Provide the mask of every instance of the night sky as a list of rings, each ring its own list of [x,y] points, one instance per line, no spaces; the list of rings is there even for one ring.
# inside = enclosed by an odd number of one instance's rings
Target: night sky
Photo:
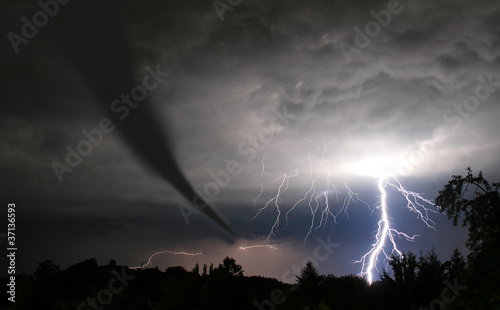
[[[84,4],[74,0],[64,5],[62,0],[44,21],[41,5],[32,1],[2,1],[0,13],[1,32],[0,191],[3,205],[16,202],[18,272],[32,273],[41,260],[52,259],[63,268],[94,256],[101,265],[114,258],[119,265],[138,266],[157,250],[203,253],[197,256],[165,254],[154,257],[151,265],[161,268],[180,265],[190,269],[196,264],[219,264],[225,256],[234,257],[248,275],[270,276],[289,283],[294,279],[285,272],[299,269],[323,241],[337,245],[317,266],[321,274],[341,275],[361,272],[361,264],[352,264],[371,248],[380,216],[377,180],[389,173],[398,177],[405,188],[433,200],[454,173],[464,175],[468,165],[491,181],[500,180],[500,104],[500,3],[496,1],[254,1],[88,1]],[[456,246],[466,254],[467,229],[453,226],[445,215],[431,213],[435,231],[408,210],[403,196],[388,188],[389,213],[393,227],[417,237],[411,242],[396,237],[400,250],[418,252],[434,248],[444,262]],[[234,239],[207,216],[193,209],[178,189],[181,179],[169,180],[158,168],[175,170],[166,153],[170,153],[193,188],[204,197],[235,232]],[[333,215],[340,211],[349,188],[369,206],[355,199],[343,213],[318,228],[327,197]],[[310,195],[297,205],[285,221],[285,213],[308,192],[313,180],[316,188],[311,204],[316,209],[312,231],[304,245],[311,223]],[[19,42],[26,21],[30,22],[38,15],[37,33]],[[81,162],[70,167],[67,162],[68,147],[76,152],[80,144]],[[100,131],[103,141],[92,141],[83,133]],[[256,214],[279,192],[279,211],[274,200],[260,214]],[[130,93],[133,103],[112,103]],[[242,250],[238,247],[270,244],[274,246]],[[280,211],[280,223],[266,241]],[[136,117],[149,110],[152,119]],[[158,123],[154,134],[144,128]]]

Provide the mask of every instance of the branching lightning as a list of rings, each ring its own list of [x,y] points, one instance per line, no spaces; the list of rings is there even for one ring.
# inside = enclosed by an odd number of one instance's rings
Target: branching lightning
[[[262,166],[261,172],[258,179],[254,182],[257,182],[261,180],[264,174],[265,170],[265,165],[264,163],[265,157],[263,157],[261,162]],[[264,183],[262,181],[261,183],[261,187],[259,195],[254,199],[254,208],[256,207],[256,203],[258,199],[259,199],[263,192],[264,186],[263,187]]]
[[[299,194],[300,198],[295,203],[285,214],[285,229],[289,223],[289,215],[293,211],[302,203],[307,205],[311,214],[311,221],[308,230],[304,239],[304,247],[308,238],[313,231],[327,224],[331,218],[336,223],[336,217],[342,212],[346,212],[347,208],[350,203],[362,201],[346,186],[350,198],[345,200],[345,204],[337,214],[334,214],[330,206],[330,195],[334,194],[337,201],[339,201],[338,192],[333,181],[333,175],[326,159],[327,152],[331,152],[328,147],[335,141],[331,141],[324,144],[321,152],[319,156],[321,156],[320,167],[314,167],[312,156],[316,154],[320,147],[318,146],[314,151],[309,153],[307,158],[309,167],[309,171],[307,179],[302,183],[301,190]],[[282,208],[280,205],[280,198],[288,188],[290,178],[298,176],[299,172],[297,168],[294,174],[289,175],[285,174],[281,179],[280,185],[275,196],[266,202],[262,208],[258,209],[252,220],[254,220],[265,210],[272,204],[276,207],[277,215],[266,240],[269,242],[271,238],[276,236],[275,233],[279,226],[282,214]],[[261,183],[261,190],[254,202],[261,197],[263,185]],[[262,161],[262,170],[260,175],[262,176],[265,170],[264,161]]]
[[[425,223],[427,227],[434,229],[434,223],[430,217],[430,213],[439,213],[438,208],[431,200],[424,198],[421,194],[405,189],[401,183],[395,176],[379,172],[382,165],[376,167],[377,159],[370,160],[373,164],[370,169],[362,169],[367,174],[373,176],[385,175],[378,179],[377,186],[380,193],[380,201],[372,207],[365,201],[344,182],[345,194],[343,201],[339,200],[339,193],[334,184],[333,174],[326,158],[327,152],[331,152],[328,148],[333,141],[323,144],[322,152],[315,157],[320,156],[319,168],[314,168],[312,156],[319,150],[319,146],[307,156],[309,168],[306,180],[302,184],[298,199],[285,214],[285,228],[289,225],[289,214],[301,205],[306,205],[311,214],[311,221],[304,239],[304,247],[312,232],[327,224],[331,218],[335,224],[340,217],[349,218],[348,209],[354,204],[366,206],[373,213],[380,213],[380,218],[375,235],[375,240],[371,246],[370,250],[355,262],[362,265],[360,274],[371,284],[374,280],[374,273],[378,270],[377,265],[383,261],[387,265],[392,255],[401,256],[402,252],[398,248],[395,237],[404,238],[409,241],[413,241],[418,235],[411,236],[394,228],[387,199],[388,195],[387,190],[392,188],[404,197],[406,201],[406,207],[417,214],[417,218]],[[275,206],[277,212],[275,220],[266,239],[268,243],[279,228],[280,222],[284,207],[280,205],[280,200],[288,187],[289,179],[298,175],[300,171],[296,170],[295,174],[290,175],[286,174],[282,177],[276,195],[267,201],[263,207],[258,209],[252,220],[254,220],[271,205]],[[263,183],[261,183],[261,190],[254,202],[254,206],[263,193]],[[264,158],[259,179],[260,181],[265,171]],[[337,203],[332,203],[329,197],[335,195]],[[334,205],[340,205],[339,211],[333,212]],[[356,165],[359,173],[360,164]],[[362,167],[367,166],[364,161]]]
[[[279,225],[281,213],[280,204],[279,206],[280,195],[285,192],[288,188],[289,184],[289,179],[298,175],[298,170],[296,170],[295,174],[289,175],[285,174],[279,187],[276,196],[267,201],[265,205],[257,211],[257,214],[251,219],[254,220],[261,213],[266,210],[269,205],[274,202],[277,211],[277,215],[276,219],[266,240],[268,242],[270,242],[271,237],[275,236],[275,230]]]
[[[407,202],[407,208],[411,211],[417,213],[417,217],[425,223],[430,228],[434,229],[434,223],[429,217],[429,212],[437,213],[437,211],[426,206],[436,207],[433,202],[423,197],[418,193],[406,190],[395,176],[386,177],[380,178],[378,182],[378,188],[381,194],[380,201],[376,207],[380,209],[381,217],[378,223],[378,229],[375,237],[375,241],[372,245],[370,250],[356,262],[362,264],[360,275],[365,276],[370,285],[373,281],[373,274],[375,270],[379,271],[376,264],[380,262],[379,258],[381,253],[387,263],[392,255],[402,256],[402,252],[398,248],[394,238],[395,236],[402,237],[409,241],[415,240],[416,235],[410,236],[403,232],[398,231],[391,226],[391,219],[389,216],[389,207],[387,201],[387,186],[394,188],[404,196]],[[385,249],[389,239],[390,253]]]

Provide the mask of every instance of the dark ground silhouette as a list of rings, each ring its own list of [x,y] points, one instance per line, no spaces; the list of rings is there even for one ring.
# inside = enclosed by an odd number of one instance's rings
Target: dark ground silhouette
[[[421,254],[418,258],[412,253],[405,253],[404,258],[394,258],[390,263],[390,270],[382,272],[380,280],[369,286],[365,279],[352,275],[337,277],[333,275],[320,275],[312,263],[307,263],[294,284],[286,284],[272,278],[244,276],[242,266],[238,265],[234,259],[228,257],[217,267],[195,266],[190,272],[183,267],[170,267],[163,271],[155,268],[133,270],[119,265],[113,260],[107,265],[98,266],[96,259],[89,259],[63,270],[49,260],[41,262],[33,275],[18,275],[16,301],[14,309],[60,310],[65,309],[369,309],[428,309],[430,304],[446,306],[440,309],[455,309],[464,290],[467,268],[465,260],[457,249],[451,258],[443,263],[438,258],[432,249],[428,254]],[[5,302],[3,309],[9,309]]]

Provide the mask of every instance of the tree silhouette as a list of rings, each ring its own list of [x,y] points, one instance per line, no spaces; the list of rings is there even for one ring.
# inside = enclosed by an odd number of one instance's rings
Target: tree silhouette
[[[416,289],[416,299],[421,303],[428,305],[431,301],[439,295],[442,289],[444,277],[444,264],[439,259],[433,247],[425,256],[422,252],[418,261],[418,271],[415,289]]]
[[[409,251],[406,255],[404,252],[402,256],[392,256],[389,262],[393,272],[394,280],[384,269],[381,279],[389,289],[394,291],[396,293],[393,297],[401,306],[401,308],[408,309],[410,304],[414,303],[414,294],[416,286],[417,270],[418,265],[415,254]]]
[[[318,283],[320,278],[319,272],[318,272],[316,268],[312,263],[311,261],[307,261],[306,265],[301,271],[301,275],[296,277],[298,283],[302,285],[305,285],[309,283]]]
[[[215,309],[242,309],[242,304],[246,308],[251,307],[252,303],[249,292],[250,292],[247,279],[243,275],[243,271],[242,266],[237,264],[234,258],[226,257],[220,265],[216,268],[211,267],[211,272],[200,292],[200,308],[208,310]]]
[[[223,263],[218,266],[215,271],[216,272],[221,275],[226,276],[243,276],[243,273],[242,266],[237,264],[234,258],[225,257],[227,258],[224,258]]]
[[[198,275],[199,275],[199,265],[200,264],[196,263],[195,266],[191,271],[193,274]]]
[[[51,276],[60,270],[60,266],[55,264],[52,259],[51,261],[47,259],[38,264],[38,266],[34,273],[34,276],[38,278],[41,277]]]
[[[459,219],[462,219],[462,226],[468,226],[469,230],[469,238],[466,245],[474,252],[483,250],[483,245],[488,247],[492,243],[497,242],[500,237],[500,203],[500,182],[490,184],[482,175],[481,170],[476,177],[474,176],[470,167],[467,167],[467,176],[453,175],[451,180],[439,191],[439,195],[436,199],[436,204],[440,206],[442,212],[447,214],[448,218],[453,220],[453,224],[457,226]],[[472,195],[466,196],[469,190],[473,190]]]
[[[300,275],[296,277],[298,287],[297,292],[297,300],[295,301],[292,300],[294,304],[303,306],[304,307],[309,307],[313,305],[317,306],[322,300],[318,298],[320,294],[320,285],[323,284],[323,278],[318,271],[311,261],[307,261],[306,265],[301,269]]]
[[[500,279],[500,269],[496,266],[500,258],[500,182],[490,184],[483,176],[481,172],[474,176],[470,167],[467,167],[467,176],[453,175],[450,180],[439,193],[435,203],[441,207],[441,211],[447,214],[448,218],[453,220],[453,224],[457,225],[460,219],[462,226],[468,226],[468,239],[466,245],[471,251],[468,257],[468,266],[467,281],[469,286],[462,299],[463,308],[486,309],[500,308],[500,293],[498,289],[491,289],[498,286],[498,279]]]
[[[466,270],[466,262],[461,252],[456,248],[455,248],[449,261],[444,262],[445,273],[445,277],[449,279],[453,279],[457,278],[461,279],[465,278]]]

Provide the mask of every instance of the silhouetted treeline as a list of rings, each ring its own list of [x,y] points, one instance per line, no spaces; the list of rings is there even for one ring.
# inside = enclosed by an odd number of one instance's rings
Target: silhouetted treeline
[[[252,301],[268,298],[270,292],[275,289],[287,290],[292,285],[284,284],[276,279],[260,277],[245,277],[241,266],[237,265],[234,259],[226,258],[217,268],[204,266],[201,271],[197,264],[191,272],[182,267],[170,267],[163,271],[156,268],[134,270],[118,265],[113,259],[108,265],[98,266],[96,259],[89,259],[61,271],[52,261],[45,261],[39,264],[37,271],[32,275],[18,275],[16,283],[16,303],[11,303],[3,298],[0,309],[31,309],[35,310],[92,309],[253,309]],[[1,279],[2,285],[6,287],[7,279]]]
[[[190,272],[183,267],[169,267],[164,271],[154,268],[133,270],[119,265],[113,260],[107,265],[99,267],[95,259],[89,259],[61,271],[52,261],[42,261],[33,275],[18,276],[15,309],[59,310],[68,309],[252,309],[418,309],[434,309],[428,306],[436,305],[435,309],[453,309],[464,289],[467,268],[465,260],[458,250],[443,264],[432,250],[426,254],[405,253],[402,258],[395,257],[389,262],[390,270],[382,272],[381,279],[370,286],[363,278],[353,275],[337,277],[333,275],[320,275],[311,262],[305,265],[295,284],[286,284],[272,278],[244,276],[242,267],[232,258],[226,257],[218,267],[196,265]]]

